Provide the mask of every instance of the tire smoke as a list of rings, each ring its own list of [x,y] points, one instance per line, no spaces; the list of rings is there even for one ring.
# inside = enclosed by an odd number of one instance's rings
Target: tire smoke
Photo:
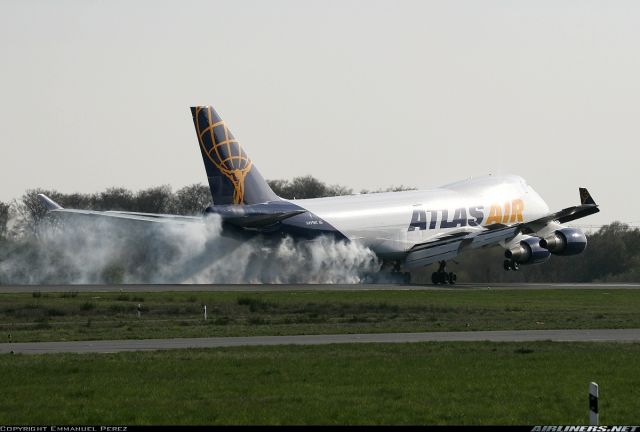
[[[102,217],[77,217],[60,215],[40,224],[37,234],[24,236],[21,240],[3,243],[0,247],[0,284],[64,284],[175,283],[199,284],[206,283],[359,283],[369,274],[377,272],[381,266],[373,251],[358,244],[321,237],[312,241],[297,241],[289,237],[276,240],[259,236],[244,239],[223,234],[220,219],[211,216],[201,223],[178,224],[114,220]]]

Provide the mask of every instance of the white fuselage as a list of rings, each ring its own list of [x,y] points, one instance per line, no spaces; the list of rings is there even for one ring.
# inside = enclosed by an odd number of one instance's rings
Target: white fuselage
[[[360,242],[381,256],[405,253],[414,246],[449,232],[464,230],[482,230],[489,225],[496,224],[510,225],[535,220],[549,213],[549,208],[542,198],[519,176],[486,176],[453,183],[436,189],[368,194],[297,200],[290,201],[313,213],[330,224],[350,240]]]

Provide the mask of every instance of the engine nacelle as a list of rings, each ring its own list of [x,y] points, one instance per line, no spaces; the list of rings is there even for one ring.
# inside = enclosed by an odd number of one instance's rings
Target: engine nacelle
[[[540,238],[534,237],[528,237],[517,244],[513,247],[505,251],[505,257],[523,265],[539,263],[546,261],[550,256],[550,251],[540,246]]]
[[[574,255],[582,253],[585,249],[587,245],[587,239],[585,235],[581,230],[573,228],[564,228],[554,232],[551,236],[541,239],[539,244],[543,248],[556,255]]]

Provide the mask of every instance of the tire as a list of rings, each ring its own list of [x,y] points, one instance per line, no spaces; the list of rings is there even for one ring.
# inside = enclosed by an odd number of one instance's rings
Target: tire
[[[410,284],[411,282],[411,273],[407,272],[406,271],[403,275],[403,283],[406,284]]]
[[[455,273],[451,272],[450,272],[448,276],[449,284],[452,285],[456,283],[457,277]]]
[[[444,284],[448,283],[448,274],[445,272],[440,272],[442,273],[438,273],[438,277],[439,283]]]
[[[433,285],[437,285],[439,283],[438,274],[437,272],[433,272],[431,278],[431,280]]]

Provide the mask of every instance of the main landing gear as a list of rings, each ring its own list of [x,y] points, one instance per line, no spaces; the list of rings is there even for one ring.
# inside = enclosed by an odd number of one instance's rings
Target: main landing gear
[[[455,273],[446,271],[446,261],[440,261],[438,271],[432,273],[431,281],[434,285],[441,284],[455,284],[457,277]]]
[[[516,261],[507,259],[508,260],[504,260],[503,266],[505,271],[511,271],[509,270],[518,271],[519,269],[519,265]]]
[[[402,272],[401,265],[400,261],[394,261],[391,271],[391,276],[393,284],[394,283],[406,284],[410,284],[411,280],[411,273],[407,272]]]
[[[397,261],[385,260],[380,272],[374,275],[370,275],[366,279],[367,283],[382,283],[405,284],[411,284],[411,273],[402,271],[401,262]]]

